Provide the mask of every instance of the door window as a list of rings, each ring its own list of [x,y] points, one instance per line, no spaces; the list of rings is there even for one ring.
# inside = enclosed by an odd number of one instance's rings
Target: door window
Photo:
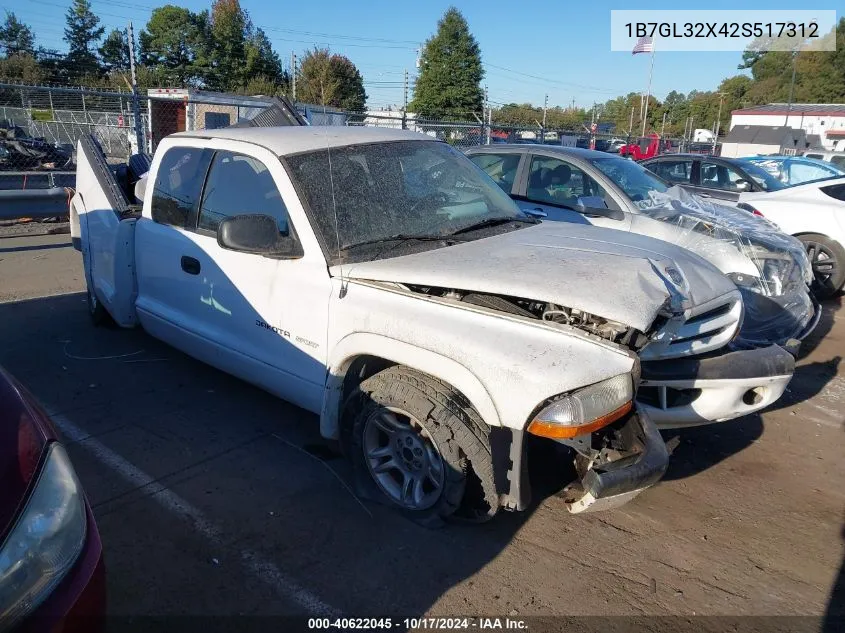
[[[841,168],[845,168],[845,156],[832,156],[830,160],[831,163]]]
[[[733,168],[720,164],[705,161],[701,161],[701,165],[700,184],[702,187],[737,192],[747,190],[738,185],[739,181],[747,181],[742,175]]]
[[[692,180],[693,160],[662,160],[647,164],[647,168],[668,182],[674,184],[691,184]]]
[[[499,154],[487,153],[471,155],[469,159],[477,165],[488,174],[501,189],[510,194],[514,184],[520,159],[520,154],[506,153]]]
[[[211,165],[198,218],[198,228],[209,231],[216,232],[221,221],[229,217],[245,214],[257,214],[270,215],[276,219],[281,234],[287,234],[289,229],[287,212],[278,189],[267,167],[255,158],[227,151],[216,152]]]
[[[531,159],[531,164],[528,181],[527,196],[531,201],[575,208],[579,198],[590,197],[600,197],[609,206],[607,193],[598,183],[578,167],[565,161],[555,158],[536,156]]]
[[[157,171],[152,198],[152,219],[157,222],[182,227],[186,226],[188,216],[193,209],[199,197],[208,163],[209,152],[199,148],[174,147],[168,150],[163,157]]]

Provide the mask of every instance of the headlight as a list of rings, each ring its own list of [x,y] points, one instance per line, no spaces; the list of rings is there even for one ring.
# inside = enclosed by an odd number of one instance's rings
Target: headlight
[[[634,393],[632,374],[622,374],[612,378],[578,390],[551,403],[540,410],[528,426],[528,432],[540,436],[556,439],[566,439],[592,432],[610,424],[627,414],[632,409]]]
[[[36,485],[16,524],[0,549],[0,622],[13,623],[33,610],[47,597],[77,560],[85,541],[87,520],[82,491],[65,451],[61,445],[53,443]]]

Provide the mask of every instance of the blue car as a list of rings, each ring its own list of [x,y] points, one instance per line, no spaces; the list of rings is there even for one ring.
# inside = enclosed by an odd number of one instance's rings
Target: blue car
[[[829,162],[796,156],[763,155],[763,156],[744,157],[738,160],[754,164],[770,173],[787,186],[792,186],[808,182],[845,175],[845,171]]]

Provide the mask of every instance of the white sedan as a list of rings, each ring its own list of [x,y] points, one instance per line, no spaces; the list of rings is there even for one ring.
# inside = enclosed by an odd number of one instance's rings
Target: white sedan
[[[779,226],[782,231],[795,236],[803,242],[807,250],[815,278],[814,287],[815,294],[820,298],[832,296],[845,287],[845,176],[794,186],[777,191],[740,194],[740,202],[750,205]]]

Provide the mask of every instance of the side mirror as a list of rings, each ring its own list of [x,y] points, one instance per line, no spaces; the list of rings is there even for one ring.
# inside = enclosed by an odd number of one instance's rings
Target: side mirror
[[[245,214],[227,218],[220,223],[217,230],[217,242],[224,249],[260,255],[273,258],[290,259],[301,257],[303,253],[301,246],[294,236],[280,233],[276,219],[270,216],[261,214]]]
[[[624,213],[620,210],[607,208],[606,204],[602,198],[595,196],[579,197],[574,208],[577,211],[588,217],[605,217],[615,220],[624,220]]]
[[[750,190],[751,184],[747,180],[741,179],[735,182],[735,184],[737,191],[744,192]]]

